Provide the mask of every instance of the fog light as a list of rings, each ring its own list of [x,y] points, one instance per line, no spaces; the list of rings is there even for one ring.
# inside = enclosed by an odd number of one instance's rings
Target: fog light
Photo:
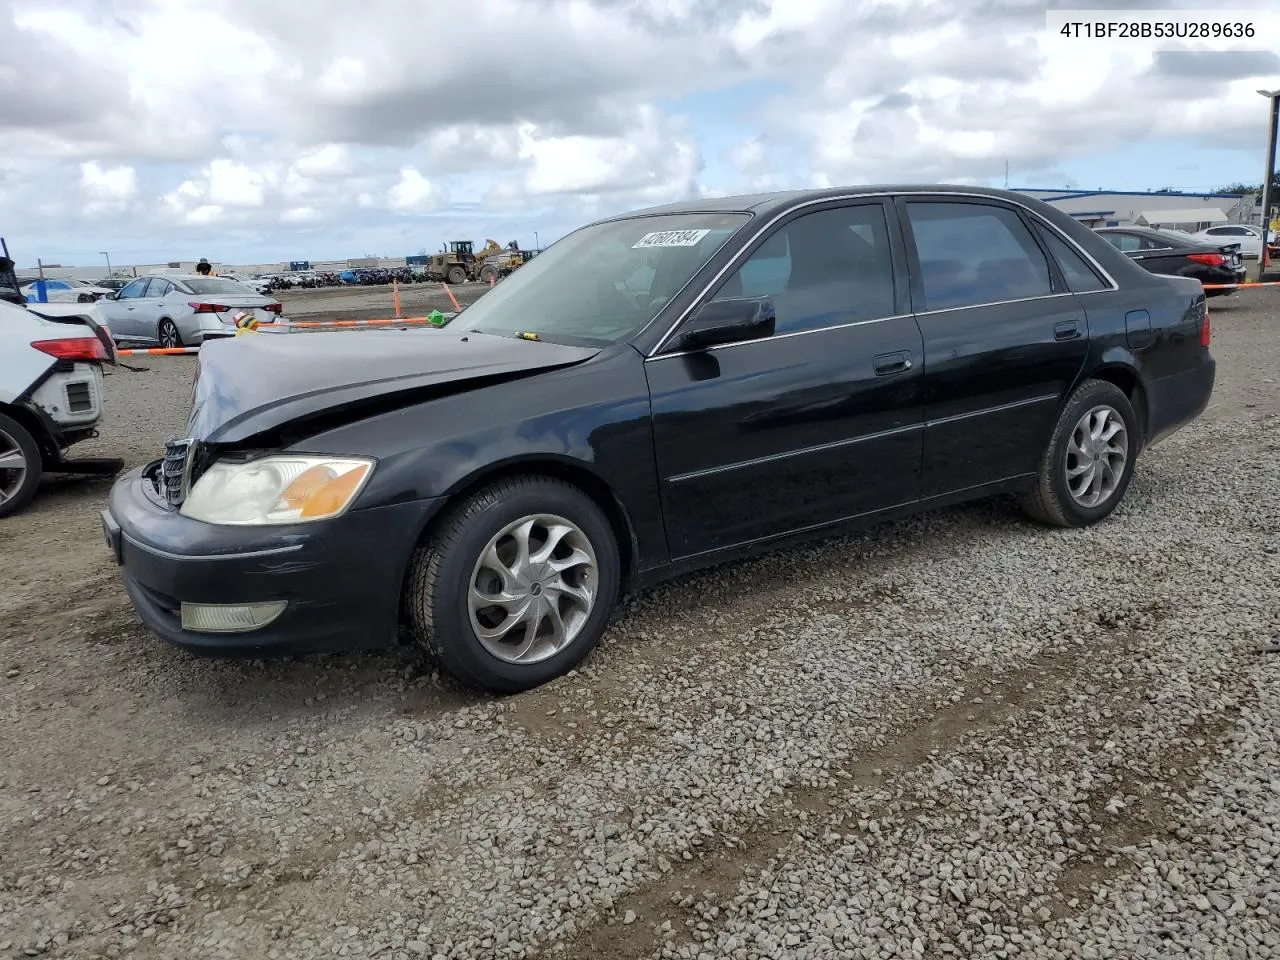
[[[196,632],[217,633],[236,633],[252,631],[267,625],[280,616],[287,606],[287,601],[282,600],[245,604],[203,604],[183,602],[181,606],[181,623],[183,629]]]

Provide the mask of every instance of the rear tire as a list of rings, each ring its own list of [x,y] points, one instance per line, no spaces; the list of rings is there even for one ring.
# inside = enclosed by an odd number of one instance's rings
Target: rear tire
[[[464,283],[467,278],[466,272],[462,267],[456,266],[448,270],[447,279],[451,285],[458,285]]]
[[[1030,517],[1047,524],[1063,527],[1084,527],[1100,522],[1115,510],[1127,491],[1141,444],[1141,424],[1127,395],[1111,382],[1089,379],[1074,391],[1062,411],[1041,461],[1035,486],[1020,498],[1021,507]]]
[[[180,348],[184,346],[180,332],[173,321],[167,318],[160,321],[158,332],[158,342],[162,348]]]
[[[487,266],[480,271],[479,280],[485,283],[489,283],[496,280],[498,276],[498,271],[495,267]]]
[[[0,467],[0,517],[11,515],[23,509],[35,495],[43,473],[43,463],[39,447],[31,433],[20,423],[5,414],[0,414],[0,464],[13,463],[12,467]]]
[[[466,685],[500,693],[514,693],[537,687],[571,670],[585,658],[602,637],[617,600],[620,578],[619,551],[609,520],[591,498],[569,483],[549,478],[529,476],[499,481],[465,500],[447,514],[429,539],[415,551],[406,582],[404,602],[411,633],[444,669]]]

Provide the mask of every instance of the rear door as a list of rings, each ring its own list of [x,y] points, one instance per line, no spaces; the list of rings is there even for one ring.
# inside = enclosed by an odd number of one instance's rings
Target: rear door
[[[888,201],[832,203],[793,213],[752,245],[748,258],[705,299],[769,295],[778,315],[774,337],[694,351],[663,350],[646,359],[664,516],[672,558],[690,557],[824,525],[917,500],[920,486],[922,409],[919,389],[924,346],[909,307],[901,239]]]
[[[995,199],[921,195],[897,199],[912,270],[912,297],[924,342],[925,362],[924,393],[925,413],[922,494],[925,499],[978,489],[1035,472],[1066,393],[1082,369],[1088,350],[1088,322],[1084,311],[1053,266],[1018,208]]]

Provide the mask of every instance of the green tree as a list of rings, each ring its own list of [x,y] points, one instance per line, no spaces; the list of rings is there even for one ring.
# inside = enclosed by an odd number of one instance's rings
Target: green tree
[[[1237,182],[1217,189],[1215,192],[1223,193],[1246,194],[1250,193],[1259,194],[1263,191],[1260,183],[1246,184]],[[1280,190],[1280,170],[1273,176],[1272,189],[1273,193]]]

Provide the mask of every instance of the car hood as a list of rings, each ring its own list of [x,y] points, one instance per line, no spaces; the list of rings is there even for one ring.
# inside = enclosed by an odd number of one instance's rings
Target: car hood
[[[597,354],[599,349],[529,341],[493,335],[421,328],[413,329],[252,334],[206,342],[201,348],[186,435],[206,443],[238,443],[278,428],[340,417],[355,419],[445,393],[584,362]]]

